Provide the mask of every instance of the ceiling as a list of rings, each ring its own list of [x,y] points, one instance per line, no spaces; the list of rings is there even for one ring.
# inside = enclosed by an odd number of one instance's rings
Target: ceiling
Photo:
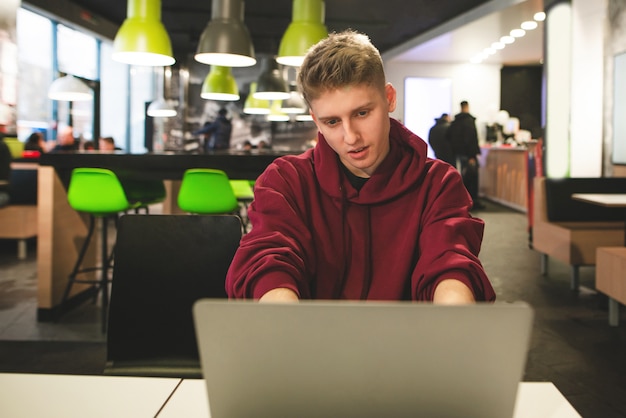
[[[466,60],[467,51],[478,48],[477,53],[504,34],[505,21],[521,13],[519,10],[508,12],[497,10],[515,3],[540,3],[542,8],[542,0],[414,0],[410,2],[403,0],[341,0],[325,2],[325,23],[330,33],[350,28],[367,34],[383,55],[392,54],[398,59],[414,61],[445,60]],[[184,60],[194,53],[201,33],[211,18],[211,0],[162,0],[162,21],[169,33],[177,61]],[[251,35],[257,55],[267,54],[276,55],[281,38],[291,19],[292,0],[244,0],[244,22]],[[117,25],[121,25],[126,16],[126,0],[67,0]],[[455,31],[438,37],[433,36],[443,29]],[[487,21],[470,23],[469,18]],[[480,16],[488,13],[487,17]]]

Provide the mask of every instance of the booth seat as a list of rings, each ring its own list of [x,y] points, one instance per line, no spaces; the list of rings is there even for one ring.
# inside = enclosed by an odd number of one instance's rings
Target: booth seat
[[[573,200],[571,196],[575,193],[624,193],[626,189],[626,178],[611,177],[593,178],[556,178],[535,177],[534,182],[534,215],[531,247],[542,255],[541,262],[541,273],[547,275],[548,256],[571,266],[571,290],[579,290],[579,267],[584,266],[596,266],[596,249],[600,247],[624,245],[625,214],[623,208],[611,208],[598,206]]]
[[[17,240],[17,255],[18,259],[25,259],[27,256],[27,239],[37,237],[37,168],[31,168],[26,169],[20,168],[12,168],[9,183],[9,203],[0,209],[0,239],[13,239]]]

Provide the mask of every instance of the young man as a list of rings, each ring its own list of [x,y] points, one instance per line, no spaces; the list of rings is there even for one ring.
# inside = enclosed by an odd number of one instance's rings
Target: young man
[[[230,298],[254,298],[263,301],[296,301],[300,299],[420,300],[441,303],[468,303],[478,300],[495,300],[495,294],[478,258],[485,223],[469,214],[471,201],[456,170],[449,164],[427,158],[427,144],[388,115],[396,107],[396,90],[386,81],[380,54],[365,35],[349,32],[331,35],[310,49],[299,73],[299,85],[319,131],[317,147],[298,156],[286,156],[275,160],[257,180],[254,201],[248,210],[253,229],[244,236],[227,275],[226,288]]]

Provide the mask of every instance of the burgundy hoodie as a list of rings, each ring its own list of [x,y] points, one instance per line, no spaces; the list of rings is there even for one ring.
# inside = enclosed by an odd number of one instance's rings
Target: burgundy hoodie
[[[431,300],[438,281],[449,278],[460,280],[472,289],[476,300],[495,301],[495,294],[478,258],[484,229],[484,222],[470,215],[471,200],[456,169],[444,162],[427,158],[427,143],[391,118],[390,152],[359,192],[352,186],[341,168],[339,158],[320,133],[316,147],[297,156],[286,156],[276,159],[256,181],[255,198],[248,211],[253,227],[242,239],[226,278],[226,291],[231,298],[259,298],[269,290],[280,287],[292,289],[303,299]]]

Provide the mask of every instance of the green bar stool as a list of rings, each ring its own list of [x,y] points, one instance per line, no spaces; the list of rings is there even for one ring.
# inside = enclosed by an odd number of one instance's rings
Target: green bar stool
[[[247,215],[248,205],[253,201],[254,197],[253,187],[250,180],[244,180],[236,179],[234,180],[230,180],[231,186],[232,187],[236,197],[239,204],[239,214],[243,221],[244,225],[244,230],[246,230],[249,221]]]
[[[62,307],[67,302],[73,283],[84,283],[97,285],[95,297],[100,293],[102,294],[102,331],[106,331],[107,314],[109,298],[108,289],[110,264],[113,258],[113,248],[109,254],[108,248],[108,220],[113,218],[116,222],[119,214],[140,207],[142,202],[130,202],[117,176],[111,170],[98,168],[76,168],[72,172],[68,189],[68,202],[74,210],[89,214],[90,222],[87,236],[79,252],[78,258],[70,275],[62,300]],[[101,261],[99,266],[83,267],[83,260],[92,237],[97,219],[101,219]],[[101,277],[97,279],[77,279],[78,274],[101,270]]]
[[[185,170],[177,198],[178,206],[184,211],[193,214],[238,214],[239,204],[228,177],[224,171],[214,169],[198,168],[194,168]]]

